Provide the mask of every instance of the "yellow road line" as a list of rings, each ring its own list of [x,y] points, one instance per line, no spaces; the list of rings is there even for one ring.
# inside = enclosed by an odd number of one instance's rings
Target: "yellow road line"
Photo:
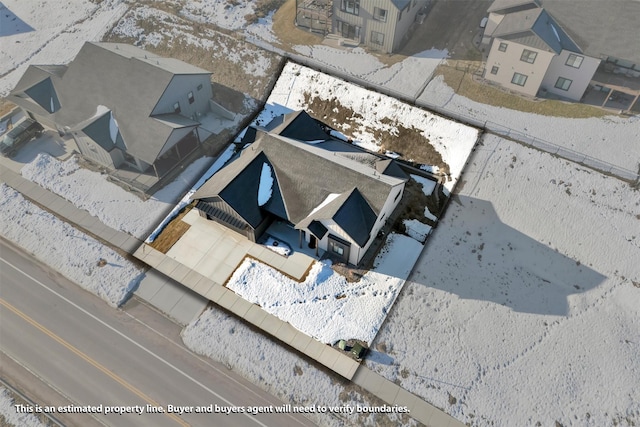
[[[42,332],[97,369],[121,385],[153,406],[161,406],[157,402],[143,392],[120,377],[66,341],[43,326],[0,297],[0,304],[8,309],[31,325]],[[185,427],[189,427],[189,424],[184,421],[174,414],[168,413],[163,414],[171,418],[179,424]]]

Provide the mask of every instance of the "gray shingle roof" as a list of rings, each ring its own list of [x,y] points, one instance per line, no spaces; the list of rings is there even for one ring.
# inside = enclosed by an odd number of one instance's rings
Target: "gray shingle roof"
[[[604,55],[630,61],[640,66],[640,40],[637,29],[640,18],[640,0],[580,0],[579,2],[563,0],[543,0],[543,6],[566,31],[587,55],[598,58]]]
[[[238,213],[259,210],[257,203],[257,190],[262,162],[267,162],[272,168],[275,177],[272,198],[263,208],[301,227],[307,227],[315,220],[332,218],[359,244],[364,245],[369,237],[369,233],[382,209],[392,188],[403,183],[402,179],[378,173],[375,169],[321,148],[322,144],[314,145],[258,130],[256,142],[243,151],[241,155],[217,173],[194,194],[195,199],[205,199],[220,196],[233,206]],[[255,213],[242,215],[252,224],[260,219]],[[340,195],[321,208],[317,209],[332,194]]]
[[[112,111],[117,121],[128,152],[132,155],[150,164],[155,161],[175,127],[175,122],[154,119],[150,114],[174,76],[178,74],[211,74],[207,71],[170,58],[163,58],[130,45],[111,43],[99,43],[87,42],[66,69],[46,66],[30,66],[12,93],[11,99],[21,106],[29,109],[35,107],[28,99],[20,98],[20,93],[48,77],[52,82],[62,107],[51,118],[58,124],[72,128],[95,115],[99,106],[104,106]],[[47,113],[46,109],[37,113]]]
[[[492,13],[492,12],[501,13],[513,12],[533,8],[539,7],[539,2],[536,0],[495,0],[490,6],[487,10],[487,12]]]
[[[556,23],[550,15],[543,8],[535,8],[506,14],[493,33],[493,37],[498,37],[503,39],[515,41],[524,45],[540,49],[559,53],[564,49],[574,52],[582,52],[579,48],[564,31],[560,25]]]

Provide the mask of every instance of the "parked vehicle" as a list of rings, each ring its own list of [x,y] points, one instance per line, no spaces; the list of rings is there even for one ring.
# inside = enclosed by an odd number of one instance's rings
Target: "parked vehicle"
[[[0,153],[7,158],[13,156],[18,149],[32,139],[41,135],[44,129],[40,123],[30,118],[28,118],[18,124],[11,130],[5,134],[0,142]]]

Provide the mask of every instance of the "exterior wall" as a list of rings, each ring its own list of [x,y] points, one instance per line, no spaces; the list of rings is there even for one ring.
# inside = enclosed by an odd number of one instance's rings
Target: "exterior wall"
[[[333,27],[333,33],[340,35],[337,22],[340,21],[360,27],[360,34],[359,41],[370,48],[390,53],[401,45],[403,39],[410,27],[413,23],[417,14],[424,3],[418,0],[409,3],[400,16],[400,12],[393,4],[390,0],[360,0],[359,14],[355,15],[341,10],[342,0],[334,0]],[[376,8],[386,10],[386,20],[382,20],[374,18]],[[382,44],[374,43],[372,32],[380,33],[384,35],[384,39]]]
[[[82,155],[98,163],[111,168],[116,168],[120,163],[116,164],[110,153],[105,150],[80,130],[76,132],[73,132],[74,139]],[[120,156],[117,160],[121,160]]]
[[[416,16],[424,2],[416,0],[412,0],[405,8],[402,12],[402,14],[398,13],[399,18],[396,25],[392,49],[393,52],[401,47],[410,28],[415,23]]]
[[[483,34],[482,44],[489,46],[491,42],[491,37],[494,32],[504,17],[505,16],[500,14],[494,13],[490,13],[488,17],[487,23],[485,28]]]
[[[490,52],[487,60],[484,78],[494,82],[508,89],[523,93],[532,96],[536,96],[550,63],[555,55],[553,52],[549,52],[533,48],[506,40],[495,38],[492,43]],[[534,63],[531,64],[520,59],[524,48],[537,53]],[[511,82],[515,72],[528,76],[524,86],[517,85]],[[505,52],[499,51],[499,46],[501,42],[507,43],[507,47]],[[491,72],[493,66],[498,66],[498,72],[494,76]]]
[[[560,54],[554,57],[543,80],[541,87],[548,92],[573,100],[578,101],[581,99],[600,63],[600,59],[595,58],[563,50]],[[567,64],[567,60],[571,54],[578,55],[583,58],[581,65],[578,69]],[[572,81],[568,90],[564,90],[555,87],[560,77],[571,80]]]
[[[362,248],[340,227],[332,220],[322,220],[321,222],[329,231],[322,239],[318,241],[318,248],[329,251],[328,239],[330,233],[346,241],[351,243],[351,247],[349,257],[349,264],[357,265],[370,247],[378,233],[401,199],[404,188],[404,183],[397,186],[390,191],[389,195],[373,227],[368,241]],[[307,230],[305,233],[305,241],[309,244],[310,234]]]
[[[199,115],[204,114],[209,110],[209,101],[212,97],[212,91],[209,73],[201,75],[175,75],[165,90],[162,96],[152,111],[151,115],[161,114],[174,113],[174,104],[179,101],[180,107],[180,115],[198,120]],[[190,105],[188,97],[189,92],[192,92],[194,96],[194,102]],[[200,90],[197,88],[202,85]]]

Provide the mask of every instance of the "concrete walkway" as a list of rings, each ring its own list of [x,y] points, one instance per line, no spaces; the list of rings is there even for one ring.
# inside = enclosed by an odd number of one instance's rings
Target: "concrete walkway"
[[[26,198],[52,212],[59,218],[71,224],[78,229],[127,253],[133,253],[143,242],[125,233],[113,229],[105,225],[98,219],[59,196],[24,178],[16,172],[4,165],[6,159],[0,159],[0,180],[19,192]],[[185,325],[202,312],[206,307],[208,300],[175,282],[154,272],[148,272],[141,282],[135,294],[163,312],[180,324]]]
[[[24,178],[4,165],[0,163],[0,180],[21,193],[26,198],[44,207],[61,219],[72,224],[77,228],[128,253],[133,254],[168,277],[153,272],[147,274],[136,294],[183,324],[187,323],[202,311],[210,300],[344,377],[376,396],[389,405],[407,406],[413,418],[428,426],[439,427],[461,427],[465,425],[450,416],[335,349],[306,335],[257,306],[246,301],[231,291],[183,265],[181,269],[174,260],[146,245],[136,238],[106,226],[86,211],[79,209],[61,197]],[[296,276],[300,273],[292,271]],[[197,294],[204,294],[205,298]]]

